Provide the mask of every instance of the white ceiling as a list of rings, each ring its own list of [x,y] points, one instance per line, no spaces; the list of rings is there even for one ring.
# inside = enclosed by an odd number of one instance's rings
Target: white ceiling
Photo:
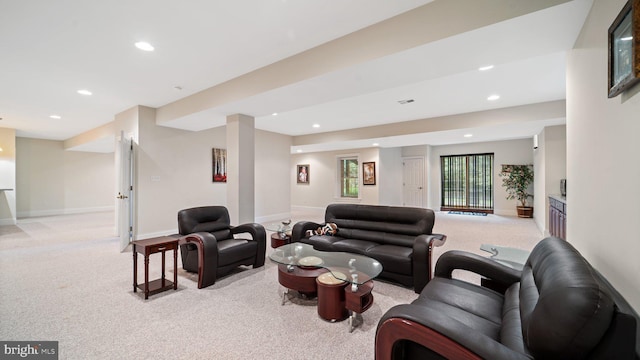
[[[159,107],[428,3],[431,0],[357,0],[328,2],[320,0],[295,1],[279,0],[192,1],[188,3],[165,0],[57,1],[22,1],[0,0],[0,121],[0,127],[16,129],[17,136],[59,140],[65,140],[113,120],[115,114],[137,105]],[[571,49],[591,6],[592,0],[574,0],[567,3],[370,61],[344,68],[174,120],[166,125],[194,131],[224,125],[227,114],[242,113],[255,116],[257,128],[292,135],[303,135],[564,99],[566,50]],[[542,119],[536,124],[475,129],[473,141],[481,141],[532,136],[546,125],[563,123],[565,119]],[[387,138],[382,147],[424,143],[437,144],[471,141],[460,136],[470,129]],[[357,142],[308,145],[303,149],[312,150],[370,146],[370,138]],[[99,151],[114,144],[109,138],[76,149]],[[152,43],[157,50],[147,53],[136,49],[132,44],[140,39]],[[87,97],[75,93],[82,88],[90,89],[94,95]],[[484,72],[477,71],[478,66],[494,64],[494,69]],[[486,100],[494,92],[502,97],[493,103]],[[399,105],[397,100],[414,99],[409,105]],[[50,119],[51,114],[61,115],[61,119]],[[310,127],[315,123],[322,125],[317,129]]]

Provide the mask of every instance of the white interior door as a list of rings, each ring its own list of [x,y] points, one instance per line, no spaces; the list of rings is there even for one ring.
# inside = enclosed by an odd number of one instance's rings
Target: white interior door
[[[130,243],[133,239],[133,158],[133,140],[125,138],[124,133],[121,134],[117,150],[119,153],[118,159],[119,163],[117,167],[118,171],[118,192],[117,196],[118,222],[118,232],[120,239],[120,252],[125,251]]]
[[[413,207],[423,207],[424,193],[424,158],[403,158],[403,205]]]

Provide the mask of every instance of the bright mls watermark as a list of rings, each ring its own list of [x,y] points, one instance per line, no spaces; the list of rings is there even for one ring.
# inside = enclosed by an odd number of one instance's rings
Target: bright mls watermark
[[[0,341],[0,359],[37,359],[58,360],[58,341]]]

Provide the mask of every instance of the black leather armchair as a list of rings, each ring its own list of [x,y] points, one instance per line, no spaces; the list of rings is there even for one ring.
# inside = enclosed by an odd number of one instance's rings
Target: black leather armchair
[[[566,241],[556,238],[547,238],[539,243],[532,251],[522,271],[511,269],[488,258],[460,251],[451,251],[441,255],[436,264],[435,275],[413,303],[394,306],[385,313],[379,322],[376,334],[376,359],[573,359],[640,359],[640,345],[638,327],[640,323],[639,316],[602,275],[598,272]],[[501,292],[452,278],[455,269],[473,271],[501,285],[507,291]]]
[[[266,233],[264,227],[259,224],[245,224],[238,226],[231,226],[229,214],[227,208],[223,206],[207,206],[185,209],[178,212],[178,222],[180,237],[180,248],[183,267],[186,271],[198,273],[198,288],[203,288],[214,284],[218,277],[223,276],[240,265],[251,265],[255,268],[263,266],[265,261],[266,243]],[[251,234],[251,239],[235,238],[235,234]]]

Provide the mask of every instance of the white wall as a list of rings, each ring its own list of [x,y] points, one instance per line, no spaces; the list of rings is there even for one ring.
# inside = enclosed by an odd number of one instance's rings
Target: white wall
[[[0,128],[0,158],[0,189],[13,189],[4,191],[0,190],[0,225],[14,225],[17,219],[16,206],[16,148],[15,129]]]
[[[627,0],[595,0],[575,47],[568,56],[567,77],[567,172],[568,240],[620,291],[636,310],[640,312],[640,262],[637,257],[640,252],[640,208],[638,204],[640,196],[638,156],[640,152],[640,142],[637,137],[640,132],[640,84],[624,94],[611,99],[607,99],[607,32],[608,28],[624,5]]]
[[[256,130],[255,147],[255,164],[256,168],[255,177],[255,206],[256,222],[262,222],[291,218],[291,199],[290,158],[291,136],[274,133],[260,130]]]
[[[536,218],[536,222],[539,229],[543,232],[548,235],[549,219],[548,215],[549,201],[548,199],[549,195],[560,195],[560,180],[566,178],[566,125],[560,125],[545,128],[538,136],[539,146],[537,150],[534,150],[534,172],[535,177],[534,192],[542,195],[534,197],[534,208],[543,210],[538,211]]]
[[[226,127],[219,127],[197,132],[193,132],[155,125],[155,118],[152,113],[141,113],[139,128],[139,143],[137,149],[137,197],[137,238],[145,238],[177,232],[177,212],[182,209],[199,206],[218,205],[227,206],[227,183],[212,183],[212,148],[226,148]],[[289,159],[290,137],[262,131],[256,131],[255,143],[256,161],[256,188],[255,211],[256,221],[279,218],[290,214],[289,188],[290,184]]]
[[[317,210],[324,210],[330,203],[341,202],[368,204],[379,204],[378,185],[372,186],[361,186],[360,199],[339,199],[337,189],[337,161],[339,156],[359,156],[359,164],[361,173],[363,162],[375,161],[377,166],[379,162],[379,154],[377,148],[364,148],[342,151],[335,151],[295,154],[291,155],[291,166],[289,171],[291,184],[291,202],[292,206]],[[296,171],[299,164],[309,164],[309,184],[298,184],[296,180]]]
[[[137,211],[136,237],[140,238],[177,233],[177,212],[182,209],[199,206],[216,205],[226,205],[227,193],[225,183],[212,183],[212,148],[226,148],[226,132],[224,127],[215,128],[198,132],[193,132],[155,125],[155,117],[150,114],[143,114],[139,121],[139,142],[136,149]]]
[[[402,153],[401,148],[379,148],[379,161],[376,165],[376,173],[379,196],[379,205],[400,206],[403,204],[403,176]]]
[[[63,150],[63,141],[58,141],[24,138],[16,138],[16,193],[18,217],[44,216],[97,211],[113,210],[115,196],[113,179],[115,175],[113,154],[67,151]]]
[[[533,164],[532,138],[515,140],[437,146],[432,146],[430,151],[429,162],[431,165],[429,174],[430,190],[428,207],[436,210],[440,209],[441,194],[440,183],[441,176],[440,165],[440,156],[453,155],[461,155],[481,153],[494,153],[494,214],[507,215],[517,216],[517,210],[516,212],[517,200],[506,200],[507,193],[502,186],[502,179],[499,175],[502,164]],[[538,210],[534,209],[534,216],[545,216]]]

